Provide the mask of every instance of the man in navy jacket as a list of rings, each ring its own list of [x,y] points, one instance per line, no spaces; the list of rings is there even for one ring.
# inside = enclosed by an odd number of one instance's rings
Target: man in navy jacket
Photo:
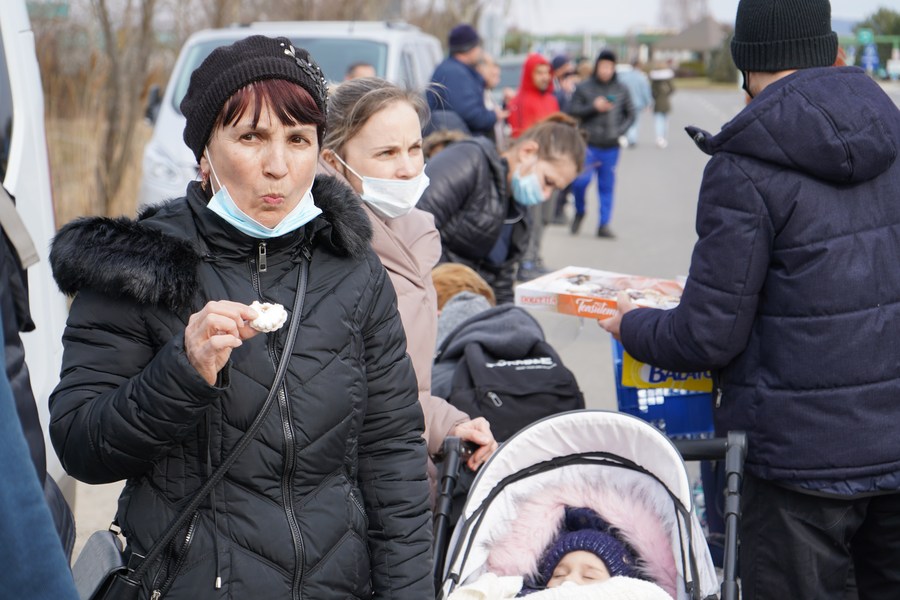
[[[475,68],[482,56],[481,38],[470,25],[462,24],[452,28],[448,39],[450,56],[437,66],[432,77],[432,84],[427,93],[428,106],[432,112],[432,123],[429,129],[433,130],[442,128],[459,129],[465,132],[493,139],[494,124],[498,121],[506,118],[507,112],[499,108],[492,111],[486,107],[484,98],[485,86],[484,80]]]
[[[860,68],[834,67],[838,38],[831,30],[829,0],[740,0],[731,51],[753,101],[715,136],[689,127],[696,144],[711,156],[702,181],[696,224],[698,236],[681,304],[671,311],[637,309],[623,297],[618,315],[603,323],[634,357],[669,370],[714,370],[715,421],[719,435],[729,430],[747,430],[749,443],[743,494],[740,566],[743,598],[843,598],[852,562],[860,599],[900,598],[900,313],[900,110]]]

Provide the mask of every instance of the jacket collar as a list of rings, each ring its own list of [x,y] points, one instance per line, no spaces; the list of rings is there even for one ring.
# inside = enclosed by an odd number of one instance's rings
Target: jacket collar
[[[89,217],[74,220],[62,227],[53,240],[50,257],[54,277],[62,293],[73,295],[82,289],[91,289],[114,298],[125,297],[143,304],[159,304],[176,311],[188,308],[198,287],[197,268],[201,260],[208,259],[217,252],[231,252],[245,245],[248,252],[257,241],[234,230],[216,215],[205,209],[205,195],[195,182],[188,186],[187,196],[143,211],[137,220],[126,218]],[[340,256],[362,258],[368,250],[372,234],[370,224],[353,191],[330,177],[316,177],[313,189],[314,198],[323,213],[302,230],[272,241],[279,248],[297,247],[300,240],[310,239],[312,246]]]

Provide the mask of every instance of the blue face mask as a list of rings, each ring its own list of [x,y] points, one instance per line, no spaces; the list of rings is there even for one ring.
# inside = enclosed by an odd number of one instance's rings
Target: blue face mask
[[[312,186],[305,192],[297,206],[278,223],[275,228],[269,228],[261,224],[242,211],[234,202],[226,188],[222,186],[216,174],[207,147],[206,154],[215,182],[219,188],[207,205],[208,208],[241,232],[253,238],[264,239],[276,238],[298,229],[322,213],[321,209],[316,206],[312,194]]]
[[[518,168],[512,177],[512,191],[514,199],[522,206],[532,206],[540,203],[544,200],[543,191],[536,173],[532,172],[531,174],[525,176],[521,176]]]

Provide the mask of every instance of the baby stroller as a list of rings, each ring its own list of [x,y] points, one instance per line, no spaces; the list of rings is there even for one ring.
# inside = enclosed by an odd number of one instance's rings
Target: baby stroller
[[[699,522],[694,514],[692,490],[682,457],[673,442],[646,422],[627,414],[597,410],[581,410],[554,415],[526,427],[504,443],[476,475],[459,520],[447,545],[448,518],[442,512],[445,492],[451,488],[457,458],[451,448],[442,468],[441,491],[435,521],[435,581],[439,599],[445,598],[459,586],[472,582],[488,570],[503,575],[524,575],[535,556],[555,534],[556,516],[566,505],[590,507],[622,532],[645,562],[645,573],[676,600],[738,599],[735,577],[739,488],[745,452],[744,434],[731,434],[728,439],[688,440],[683,454],[690,460],[725,458],[728,469],[727,516],[724,580],[721,587]],[[517,533],[520,546],[506,552],[496,549]],[[520,523],[529,516],[534,517],[524,526]]]

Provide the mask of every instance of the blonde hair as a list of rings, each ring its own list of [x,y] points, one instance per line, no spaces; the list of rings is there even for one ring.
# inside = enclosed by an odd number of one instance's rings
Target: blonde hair
[[[484,296],[492,306],[496,306],[496,298],[491,287],[476,271],[465,265],[457,263],[442,263],[433,268],[432,276],[437,295],[438,310],[442,310],[445,304],[455,295],[463,291],[468,291]]]
[[[415,110],[422,124],[428,121],[429,115],[428,107],[421,94],[410,90],[403,89],[385,80],[378,78],[360,78],[341,83],[328,95],[326,132],[321,148],[341,154],[346,143],[358,134],[372,116],[396,102],[406,102]]]

